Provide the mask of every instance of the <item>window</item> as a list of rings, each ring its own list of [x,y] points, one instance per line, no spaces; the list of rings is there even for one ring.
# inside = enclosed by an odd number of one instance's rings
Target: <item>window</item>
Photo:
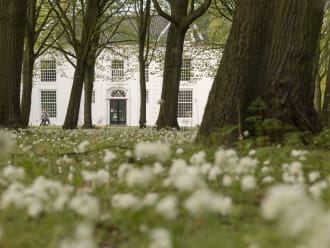
[[[56,61],[54,60],[41,60],[41,82],[55,82],[56,80]]]
[[[91,99],[92,103],[95,103],[95,100],[96,94],[94,89],[92,92],[92,101]]]
[[[122,81],[124,78],[124,62],[121,60],[113,60],[112,63],[112,81]]]
[[[149,90],[146,90],[146,103],[149,103]]]
[[[181,81],[190,81],[191,77],[191,59],[189,59],[185,58],[185,60],[184,58],[182,62],[181,75]]]
[[[145,65],[145,81],[148,82],[149,82],[149,65]]]
[[[50,118],[56,118],[57,116],[57,102],[56,91],[54,90],[45,90],[41,91],[41,110],[42,112],[44,110],[48,112]]]
[[[178,118],[192,118],[193,103],[192,90],[181,90],[179,91],[178,100]]]

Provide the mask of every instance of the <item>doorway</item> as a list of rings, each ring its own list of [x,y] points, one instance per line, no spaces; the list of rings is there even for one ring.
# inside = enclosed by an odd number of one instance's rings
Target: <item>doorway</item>
[[[127,106],[127,99],[110,99],[110,125],[127,125],[127,117],[126,112]]]

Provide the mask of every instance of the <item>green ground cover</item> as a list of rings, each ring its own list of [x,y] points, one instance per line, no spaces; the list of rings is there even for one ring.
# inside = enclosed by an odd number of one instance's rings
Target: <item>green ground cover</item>
[[[289,248],[294,247],[317,248],[330,247],[329,233],[330,229],[330,173],[329,132],[325,131],[306,146],[292,138],[285,143],[259,147],[254,146],[254,141],[247,139],[240,141],[235,150],[209,146],[194,143],[196,129],[177,131],[159,131],[149,128],[142,130],[135,128],[101,128],[93,130],[65,131],[59,128],[45,127],[13,132],[0,135],[0,236],[1,247],[16,248],[74,248],[145,248],[167,248],[171,247],[184,248]]]

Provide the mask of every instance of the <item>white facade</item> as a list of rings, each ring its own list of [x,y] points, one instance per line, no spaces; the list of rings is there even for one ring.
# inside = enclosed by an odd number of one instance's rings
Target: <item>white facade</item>
[[[92,104],[92,114],[93,124],[101,126],[108,125],[117,125],[138,126],[139,122],[139,106],[140,108],[138,61],[133,48],[127,47],[123,50],[124,56],[120,57],[109,52],[104,52],[104,54],[98,61],[96,68],[96,77],[94,85],[94,97],[95,101]],[[46,109],[50,115],[51,124],[56,125],[62,125],[64,121],[71,90],[74,68],[68,63],[59,57],[55,58],[51,57],[44,57],[36,62],[34,83],[32,95],[32,102],[30,120],[30,125],[39,125],[41,113],[42,109]],[[199,56],[195,56],[196,52],[191,50],[190,53],[185,53],[186,62],[182,77],[186,81],[181,81],[179,103],[179,115],[178,120],[180,126],[195,126],[201,123],[207,99],[213,80],[214,68],[217,68],[217,53],[210,51],[203,53]],[[159,60],[151,63],[148,70],[147,95],[147,125],[153,126],[156,122],[159,110],[162,86],[162,63],[160,58]],[[78,126],[83,124],[83,105],[84,97],[82,97]]]

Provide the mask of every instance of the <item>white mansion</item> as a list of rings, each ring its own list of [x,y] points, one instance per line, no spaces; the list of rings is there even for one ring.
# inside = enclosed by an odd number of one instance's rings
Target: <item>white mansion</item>
[[[120,52],[116,53],[105,50],[98,60],[96,67],[96,73],[92,101],[92,117],[94,125],[117,125],[138,126],[140,101],[139,92],[139,69],[136,46],[130,45],[120,47]],[[180,126],[194,126],[200,124],[202,119],[209,92],[213,81],[213,77],[219,56],[218,50],[206,49],[202,42],[203,36],[194,30],[195,25],[187,34],[187,39],[185,47],[178,104],[178,119]],[[35,67],[35,74],[33,87],[31,112],[29,125],[39,125],[42,108],[49,112],[51,124],[56,125],[62,125],[64,121],[71,90],[74,68],[60,56],[47,55],[37,61]],[[161,98],[164,48],[157,50],[155,58],[146,69],[147,86],[147,125],[155,125],[159,110],[159,103]],[[83,124],[83,105],[84,97],[82,97],[78,126]],[[165,24],[161,33],[165,34],[169,26]]]

